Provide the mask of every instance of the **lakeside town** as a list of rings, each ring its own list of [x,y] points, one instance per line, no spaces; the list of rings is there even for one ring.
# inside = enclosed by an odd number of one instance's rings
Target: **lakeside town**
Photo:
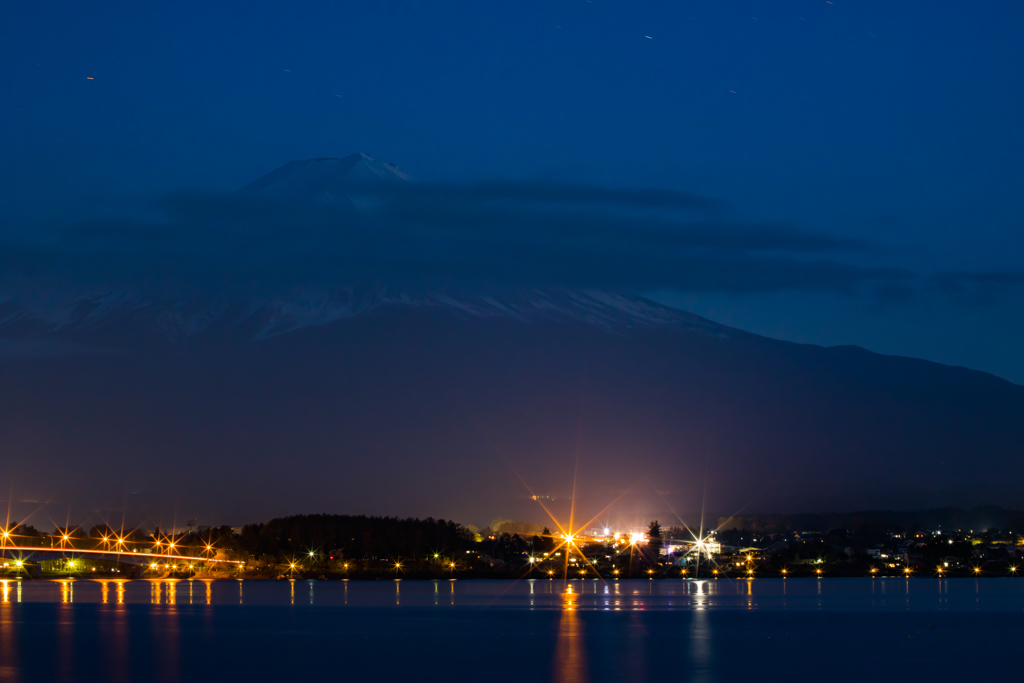
[[[426,579],[493,578],[572,579],[766,578],[886,576],[1005,577],[1023,574],[1024,537],[1014,529],[916,528],[884,528],[879,524],[863,524],[857,529],[758,531],[729,526],[725,519],[711,532],[652,521],[641,529],[588,528],[572,531],[501,519],[482,529],[446,521],[333,515],[301,515],[236,528],[193,526],[181,531],[120,529],[98,524],[87,529],[69,526],[43,532],[28,524],[9,524],[0,530],[0,577],[17,578],[117,577],[122,578],[201,578]]]

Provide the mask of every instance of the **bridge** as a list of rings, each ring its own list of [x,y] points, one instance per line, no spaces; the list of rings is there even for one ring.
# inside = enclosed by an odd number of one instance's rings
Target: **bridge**
[[[37,578],[41,575],[38,565],[40,561],[55,560],[67,560],[70,568],[74,569],[77,562],[92,560],[104,560],[140,568],[166,566],[179,566],[186,562],[192,569],[196,563],[228,565],[238,567],[245,563],[240,561],[166,553],[142,552],[124,549],[116,550],[88,549],[77,549],[72,547],[52,548],[34,546],[2,545],[0,549],[0,557],[5,565],[14,564],[14,569],[22,569],[31,577]],[[81,571],[86,568],[82,564]]]

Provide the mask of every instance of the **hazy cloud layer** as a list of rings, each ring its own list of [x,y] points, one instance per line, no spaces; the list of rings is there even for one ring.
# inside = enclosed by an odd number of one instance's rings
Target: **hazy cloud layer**
[[[1018,274],[946,274],[924,279],[907,269],[873,266],[872,257],[885,250],[882,244],[842,238],[784,223],[744,223],[729,219],[728,208],[716,200],[674,190],[630,190],[539,182],[494,182],[466,185],[403,182],[351,183],[331,193],[284,199],[241,193],[228,195],[172,194],[113,218],[92,217],[67,226],[51,246],[31,249],[7,244],[0,255],[7,270],[41,273],[55,269],[61,278],[94,281],[123,278],[154,282],[170,279],[183,284],[193,277],[204,286],[215,286],[217,278],[273,278],[334,282],[389,279],[481,285],[573,286],[742,292],[789,291],[866,291],[890,299],[909,298],[917,288],[930,287],[962,300],[982,301],[1022,282]]]

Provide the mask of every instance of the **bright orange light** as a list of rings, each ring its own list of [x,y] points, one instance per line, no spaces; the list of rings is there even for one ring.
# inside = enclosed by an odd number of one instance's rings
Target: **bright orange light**
[[[640,533],[632,533],[630,537],[630,543],[634,545],[641,544],[644,540],[644,535]]]

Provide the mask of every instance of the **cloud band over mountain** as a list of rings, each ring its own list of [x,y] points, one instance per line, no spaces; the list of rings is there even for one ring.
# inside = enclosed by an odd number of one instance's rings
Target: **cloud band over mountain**
[[[178,284],[237,276],[320,281],[372,280],[419,281],[444,284],[611,287],[640,290],[662,288],[693,291],[758,292],[782,291],[900,292],[904,297],[916,289],[928,289],[975,302],[1021,284],[1015,274],[941,274],[925,279],[911,269],[873,264],[873,257],[886,251],[884,244],[826,234],[785,223],[750,223],[733,219],[722,201],[672,189],[625,189],[546,181],[493,181],[465,184],[408,181],[395,168],[360,155],[344,159],[292,162],[234,194],[175,193],[134,208],[85,218],[61,230],[59,238],[47,246],[1,245],[0,255],[9,271],[77,273],[87,280],[144,278],[151,281],[165,278]],[[323,173],[316,161],[345,162],[353,158],[379,175],[337,178]]]

